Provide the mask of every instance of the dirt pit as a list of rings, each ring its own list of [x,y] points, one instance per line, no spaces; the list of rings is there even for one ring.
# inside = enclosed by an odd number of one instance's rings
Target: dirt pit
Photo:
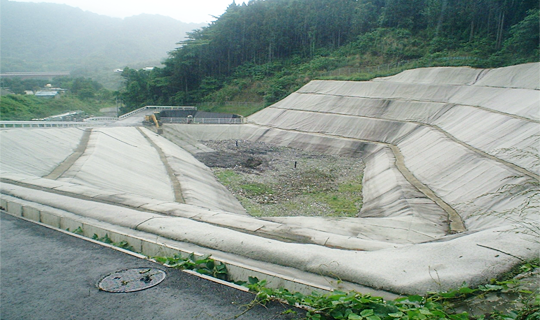
[[[216,151],[196,154],[196,158],[214,170],[217,179],[233,193],[251,215],[260,217],[267,216],[311,216],[350,217],[357,216],[362,206],[362,181],[364,166],[362,159],[309,153],[302,150],[243,140],[225,140],[223,141],[199,141]]]

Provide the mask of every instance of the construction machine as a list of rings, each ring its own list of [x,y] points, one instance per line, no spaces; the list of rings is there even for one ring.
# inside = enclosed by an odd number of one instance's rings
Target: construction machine
[[[158,112],[154,112],[153,114],[149,115],[145,115],[145,118],[143,122],[143,125],[148,126],[155,126],[158,134],[162,134],[163,132],[161,119],[160,121],[160,113]]]

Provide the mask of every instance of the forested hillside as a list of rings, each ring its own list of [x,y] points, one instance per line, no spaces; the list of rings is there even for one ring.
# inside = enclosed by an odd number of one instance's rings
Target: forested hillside
[[[185,39],[186,33],[205,25],[184,23],[168,17],[153,15],[142,15],[121,19],[104,16],[84,11],[80,9],[61,4],[17,2],[1,0],[0,25],[2,32],[0,44],[1,66],[2,72],[52,71],[68,71],[77,76],[90,76],[103,83],[111,79],[96,79],[96,76],[105,77],[100,70],[112,77],[112,70],[128,65],[144,67],[148,64],[158,64],[167,57],[168,52],[178,47],[177,43]]]
[[[331,75],[328,71],[356,68],[358,72],[348,73],[348,79],[359,79],[373,75],[364,75],[361,68],[406,60],[412,65],[444,65],[450,61],[484,67],[493,67],[539,60],[539,4],[537,0],[252,0],[247,4],[238,5],[233,2],[222,16],[210,25],[190,33],[188,39],[182,42],[182,46],[171,52],[165,62],[165,66],[149,72],[126,69],[123,74],[126,84],[122,94],[126,106],[125,111],[147,104],[183,105],[206,101],[218,102],[241,101],[272,103],[282,98],[310,80]]]
[[[80,110],[86,112],[87,115],[98,115],[101,108],[115,107],[115,97],[113,92],[104,88],[103,85],[91,79],[87,78],[58,77],[52,81],[44,79],[27,79],[23,80],[15,78],[4,78],[0,79],[1,88],[6,88],[14,94],[3,95],[0,99],[0,120],[6,121],[17,120],[28,121],[34,119],[38,119],[71,111]],[[33,91],[46,90],[48,84],[55,88],[61,88],[66,90],[54,99],[40,98],[33,95],[25,95],[25,90]]]

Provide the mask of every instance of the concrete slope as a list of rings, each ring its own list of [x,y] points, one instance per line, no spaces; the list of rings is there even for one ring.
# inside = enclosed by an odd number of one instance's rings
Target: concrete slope
[[[0,130],[0,173],[20,173],[29,174],[41,177],[50,174],[57,166],[74,152],[79,143],[84,131],[76,128],[69,128],[61,131],[53,129]]]
[[[58,180],[112,191],[129,193],[167,201],[174,201],[173,191],[171,187],[171,182],[157,152],[135,128],[123,128],[95,128],[92,132],[88,145],[83,155]]]
[[[57,154],[31,143],[27,129],[3,130],[2,150],[21,150],[2,158],[2,205],[14,214],[33,216],[40,220],[55,220],[60,228],[64,219],[80,219],[88,227],[104,224],[146,237],[193,244],[204,250],[223,252],[248,261],[259,261],[275,271],[279,266],[342,279],[349,282],[400,293],[422,293],[460,286],[464,282],[473,285],[488,281],[524,259],[536,258],[540,253],[538,239],[540,213],[524,208],[531,194],[538,194],[539,91],[537,78],[531,76],[540,64],[528,64],[492,70],[465,68],[432,68],[412,70],[394,76],[363,82],[331,81],[313,81],[283,100],[251,116],[245,125],[168,125],[166,130],[176,144],[150,132],[128,127],[93,129],[84,152],[57,180],[44,178],[77,150],[83,132],[35,130],[33,136],[55,137],[50,144]],[[357,218],[340,219],[300,217],[258,219],[242,214],[225,189],[217,185],[209,170],[189,154],[207,150],[198,140],[247,139],[319,152],[355,157],[366,164],[364,179],[364,205]],[[175,179],[185,202],[177,202]],[[20,153],[34,156],[23,159],[28,165],[19,165]]]
[[[527,78],[528,73],[522,74],[523,69],[539,69],[537,64],[504,69],[511,82],[508,87],[502,86],[499,81],[496,86],[489,86],[492,72],[502,74],[500,70],[475,70],[468,68],[436,68],[411,70],[395,76],[367,82],[314,81],[280,102],[250,117],[252,123],[284,129],[328,135],[394,145],[403,154],[405,167],[421,182],[459,213],[468,229],[475,230],[502,223],[500,218],[491,216],[478,219],[478,210],[503,211],[518,205],[525,199],[497,198],[492,196],[504,187],[523,183],[529,179],[538,179],[538,159],[533,152],[538,143],[539,124],[537,120],[537,107],[540,101],[539,91],[535,89],[535,78]],[[511,102],[504,99],[493,104],[493,97],[514,97]],[[515,88],[516,84],[530,83],[524,88]],[[384,210],[390,217],[395,210]]]

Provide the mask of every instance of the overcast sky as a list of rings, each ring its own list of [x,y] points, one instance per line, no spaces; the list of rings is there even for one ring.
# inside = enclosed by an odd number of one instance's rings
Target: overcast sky
[[[234,0],[14,0],[20,2],[43,2],[65,4],[95,13],[115,17],[123,18],[144,13],[151,14],[158,14],[171,17],[184,22],[192,22],[196,23],[205,22],[207,23],[216,20],[211,16],[220,16]],[[236,3],[240,4],[244,2],[243,0],[237,0]]]

